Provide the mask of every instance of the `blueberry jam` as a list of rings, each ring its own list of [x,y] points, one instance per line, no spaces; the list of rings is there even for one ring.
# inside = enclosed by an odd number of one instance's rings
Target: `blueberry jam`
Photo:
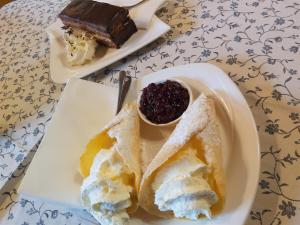
[[[179,83],[175,81],[168,80],[162,83],[150,83],[147,87],[143,89],[142,94],[140,100],[140,111],[144,114],[147,119],[153,123],[158,124],[163,124],[168,123],[180,117],[187,108],[189,104],[190,97],[187,89]]]

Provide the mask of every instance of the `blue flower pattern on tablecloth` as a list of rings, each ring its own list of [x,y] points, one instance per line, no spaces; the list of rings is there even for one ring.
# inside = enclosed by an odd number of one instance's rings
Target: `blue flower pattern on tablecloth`
[[[246,224],[298,224],[300,217],[300,175],[299,171],[300,163],[300,78],[299,74],[300,50],[300,3],[295,0],[172,0],[156,14],[173,28],[168,33],[151,44],[101,71],[90,76],[85,79],[115,86],[119,70],[126,70],[134,79],[155,71],[177,65],[199,62],[208,62],[221,67],[239,87],[248,101],[255,118],[261,141],[261,154],[262,164],[257,197]],[[17,195],[13,187],[22,176],[36,150],[36,146],[43,135],[52,115],[64,86],[52,83],[49,74],[49,40],[44,29],[55,20],[56,16],[68,2],[63,0],[49,1],[19,0],[5,6],[0,11],[0,133],[0,187],[2,187],[2,194],[6,199],[1,208],[2,215],[1,220],[2,224],[20,224],[24,225],[35,224],[96,224],[90,215],[82,210],[69,209],[53,204]]]

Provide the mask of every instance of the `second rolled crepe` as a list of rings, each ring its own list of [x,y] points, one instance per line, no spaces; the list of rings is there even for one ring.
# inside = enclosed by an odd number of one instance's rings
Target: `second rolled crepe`
[[[196,220],[204,216],[210,218],[221,209],[224,201],[224,179],[221,156],[221,144],[216,122],[216,118],[213,100],[204,95],[200,95],[182,116],[182,118],[169,138],[154,158],[144,173],[139,194],[139,205],[151,214],[162,217],[171,217],[186,218]]]
[[[136,105],[130,104],[125,106],[119,114],[97,135],[88,143],[86,148],[80,159],[80,171],[83,177],[85,178],[81,187],[81,198],[83,206],[103,225],[117,225],[126,223],[129,218],[129,214],[137,209],[137,194],[139,190],[140,180],[140,167],[139,158],[140,146],[139,141],[140,137],[139,132],[139,120]]]

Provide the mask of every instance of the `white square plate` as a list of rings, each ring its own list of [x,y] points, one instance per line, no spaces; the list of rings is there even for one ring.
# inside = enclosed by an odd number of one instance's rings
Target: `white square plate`
[[[97,134],[101,129],[114,115],[117,99],[117,89],[77,79],[73,79],[67,85],[57,106],[51,122],[36,154],[28,170],[20,187],[19,191],[25,194],[73,206],[79,207],[79,193],[82,180],[78,172],[79,158],[90,138]],[[150,83],[174,77],[183,80],[191,86],[195,97],[201,92],[213,95],[216,101],[217,117],[220,126],[224,163],[226,174],[226,202],[223,212],[212,220],[203,220],[201,224],[220,225],[242,225],[247,217],[255,196],[259,175],[260,156],[259,151],[259,143],[255,124],[250,110],[243,96],[233,82],[218,68],[209,64],[191,64],[166,69],[146,76],[136,82],[136,88],[132,87],[127,100],[134,99],[138,91]],[[143,164],[147,164],[170,133],[170,129],[153,127],[141,123],[142,153]],[[131,219],[130,224],[149,224],[153,225],[180,224],[198,224],[190,221],[174,219],[170,220],[153,217],[140,210]]]
[[[147,30],[139,30],[134,34],[118,49],[108,48],[101,46],[97,49],[95,58],[90,62],[84,65],[80,66],[69,66],[66,60],[66,55],[65,46],[63,38],[63,25],[60,19],[57,19],[57,21],[49,26],[46,30],[49,36],[50,42],[50,74],[53,81],[57,83],[65,83],[71,78],[80,78],[90,74],[105,67],[130,54],[148,44],[164,34],[165,33],[170,30],[170,27],[155,16],[153,16],[152,20]]]

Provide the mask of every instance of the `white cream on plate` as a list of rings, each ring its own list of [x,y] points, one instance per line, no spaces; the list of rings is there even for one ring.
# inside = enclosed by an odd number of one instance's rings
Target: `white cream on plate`
[[[67,59],[68,63],[73,66],[80,65],[82,65],[90,61],[94,58],[96,49],[98,45],[96,40],[90,35],[89,35],[83,31],[67,29],[64,35],[65,45],[66,43]]]
[[[113,147],[110,149],[103,149],[98,153],[94,159],[92,167],[91,167],[89,176],[85,178],[81,187],[81,197],[83,204],[94,217],[103,225],[120,225],[124,224],[128,221],[129,217],[127,210],[132,204],[131,199],[131,195],[133,188],[130,183],[130,172],[128,168],[124,163],[117,151]]]
[[[200,215],[204,215],[209,218],[211,218],[211,212],[210,207],[218,201],[218,197],[204,178],[203,176],[207,173],[209,169],[204,162],[201,161],[196,155],[196,150],[192,148],[188,148],[176,159],[160,169],[157,174],[152,185],[152,187],[155,193],[155,203],[158,207],[160,211],[172,211],[176,217],[182,218],[188,218],[194,220],[198,219]]]

